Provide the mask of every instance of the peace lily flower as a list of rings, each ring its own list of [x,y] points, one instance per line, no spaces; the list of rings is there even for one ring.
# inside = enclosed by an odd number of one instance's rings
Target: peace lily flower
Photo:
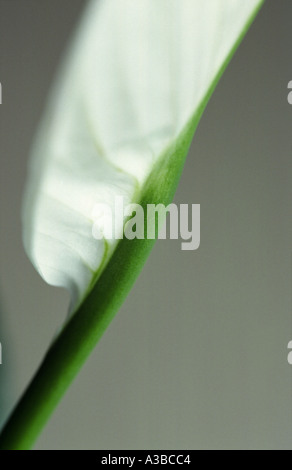
[[[50,284],[68,288],[71,294],[71,318],[49,352],[42,366],[4,432],[1,444],[3,448],[27,448],[32,444],[59,400],[104,331],[130,289],[153,244],[151,240],[111,240],[104,238],[97,240],[92,236],[93,212],[96,204],[105,203],[113,207],[116,196],[123,196],[126,203],[153,204],[168,204],[172,199],[195,128],[210,96],[228,62],[263,1],[254,0],[92,0],[89,4],[51,95],[46,112],[34,145],[23,211],[24,243],[29,257],[43,278]],[[123,231],[123,220],[119,219],[119,230]]]

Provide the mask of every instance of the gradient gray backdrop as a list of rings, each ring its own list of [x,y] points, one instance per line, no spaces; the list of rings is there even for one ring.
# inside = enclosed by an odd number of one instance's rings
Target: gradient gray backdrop
[[[288,0],[268,0],[235,56],[211,100],[196,134],[175,199],[177,203],[201,203],[201,246],[197,252],[180,251],[180,241],[159,241],[129,297],[81,373],[63,400],[37,443],[36,449],[260,449],[291,449],[292,421],[291,411],[292,368],[287,361],[287,344],[292,338],[291,305],[291,149],[292,106],[287,103],[287,84],[292,78],[292,33],[291,28],[292,2]],[[61,55],[85,2],[81,0],[0,0],[0,78],[3,88],[3,103],[0,107],[1,195],[1,297],[0,340],[4,347],[4,365],[0,367],[2,418],[10,410],[31,378],[66,312],[68,301],[67,294],[44,283],[25,256],[21,239],[20,207],[30,145],[45,102],[46,96]]]

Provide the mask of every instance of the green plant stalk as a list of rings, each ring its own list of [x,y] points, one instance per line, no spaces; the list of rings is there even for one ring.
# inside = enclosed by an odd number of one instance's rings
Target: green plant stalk
[[[38,371],[9,419],[0,436],[0,450],[27,450],[31,448],[63,396],[119,309],[133,285],[143,266],[156,240],[129,240],[124,238],[119,243],[112,257],[88,296],[70,320],[65,326],[47,353]],[[145,184],[140,203],[144,209],[149,204],[156,204],[161,203],[167,205],[172,201],[184,164],[185,159],[193,136],[205,107],[225,69],[265,0],[255,10],[210,87],[201,104],[176,141],[170,145],[158,161]]]

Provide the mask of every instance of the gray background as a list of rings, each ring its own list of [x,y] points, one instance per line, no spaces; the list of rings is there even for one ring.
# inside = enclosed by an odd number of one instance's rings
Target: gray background
[[[201,247],[195,252],[180,251],[180,241],[159,241],[128,299],[60,405],[36,445],[36,449],[176,449],[281,449],[291,449],[292,418],[291,413],[292,370],[287,361],[287,344],[292,338],[291,305],[291,130],[292,108],[287,102],[287,83],[292,80],[291,59],[292,37],[291,26],[292,2],[288,0],[268,0],[230,65],[211,100],[196,134],[175,199],[176,203],[201,203]],[[0,107],[1,193],[1,300],[0,339],[4,348],[4,365],[0,367],[2,418],[10,410],[31,378],[55,332],[64,318],[68,302],[67,293],[46,285],[34,270],[24,253],[21,240],[20,206],[30,145],[59,59],[84,3],[80,0],[0,0],[0,80],[3,86],[3,103]]]

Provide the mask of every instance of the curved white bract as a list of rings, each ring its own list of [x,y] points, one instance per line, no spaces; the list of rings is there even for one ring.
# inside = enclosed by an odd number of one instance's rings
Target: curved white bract
[[[42,276],[50,284],[67,287],[72,292],[72,309],[80,303],[105,257],[114,249],[115,242],[94,239],[92,235],[92,212],[96,204],[102,202],[113,205],[115,196],[124,196],[126,203],[134,200],[157,159],[166,146],[178,136],[203,99],[254,10],[260,2],[256,0],[95,0],[90,3],[52,94],[46,114],[34,146],[23,212],[24,240],[27,253]]]

